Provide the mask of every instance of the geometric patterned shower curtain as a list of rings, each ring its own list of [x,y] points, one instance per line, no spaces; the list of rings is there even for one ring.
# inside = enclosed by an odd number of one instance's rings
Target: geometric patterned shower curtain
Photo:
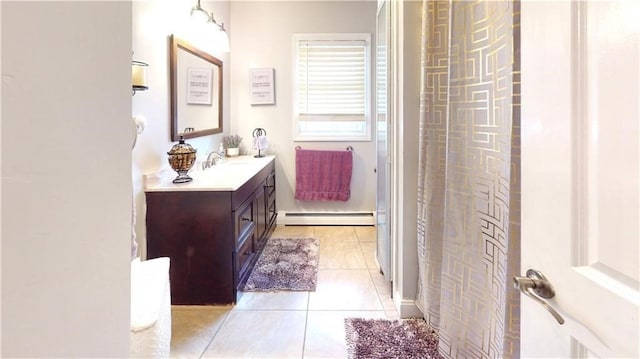
[[[417,303],[429,325],[439,333],[439,352],[446,358],[499,358],[519,357],[519,292],[512,289],[511,278],[520,272],[520,50],[519,1],[442,1],[424,0],[422,15],[422,69],[418,196],[418,239],[419,277]]]

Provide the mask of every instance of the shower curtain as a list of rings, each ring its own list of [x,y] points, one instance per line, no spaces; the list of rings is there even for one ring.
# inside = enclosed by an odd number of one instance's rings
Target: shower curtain
[[[519,357],[519,293],[511,288],[511,278],[519,272],[520,241],[520,185],[519,8],[519,1],[443,1],[424,0],[422,15],[422,70],[419,157],[418,226],[419,281],[417,303],[429,325],[439,333],[439,351],[445,358],[498,358]]]

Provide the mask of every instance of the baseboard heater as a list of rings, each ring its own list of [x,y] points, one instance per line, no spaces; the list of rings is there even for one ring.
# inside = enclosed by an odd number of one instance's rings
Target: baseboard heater
[[[366,225],[364,226],[375,225],[375,212],[302,212],[278,211],[277,224],[280,225]]]

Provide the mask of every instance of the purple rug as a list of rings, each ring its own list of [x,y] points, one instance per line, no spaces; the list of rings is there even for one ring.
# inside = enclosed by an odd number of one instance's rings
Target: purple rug
[[[443,358],[438,351],[438,336],[433,330],[429,328],[423,319],[411,319],[397,320],[375,319],[347,318],[345,324],[348,359],[402,358],[412,358],[439,359]]]
[[[318,256],[319,240],[314,238],[270,238],[267,242],[243,289],[245,291],[315,291],[317,283]]]

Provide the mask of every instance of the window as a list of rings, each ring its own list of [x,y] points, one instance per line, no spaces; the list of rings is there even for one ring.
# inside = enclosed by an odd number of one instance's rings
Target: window
[[[370,34],[296,34],[294,38],[294,57],[295,61],[294,84],[294,141],[367,141],[371,140],[370,101]]]

